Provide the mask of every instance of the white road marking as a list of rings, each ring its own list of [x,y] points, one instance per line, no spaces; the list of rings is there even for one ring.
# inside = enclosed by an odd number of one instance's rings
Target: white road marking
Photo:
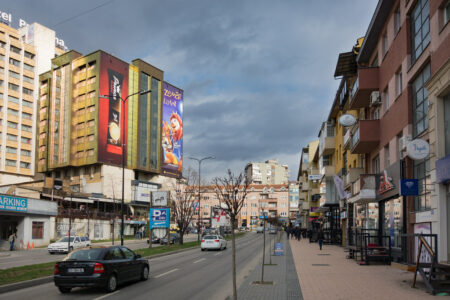
[[[217,256],[223,253],[221,252],[217,252],[219,253],[214,254],[214,256]]]
[[[176,271],[178,270],[178,268],[174,268],[176,269],[173,269],[164,273],[160,274],[156,276],[154,276],[154,278],[158,278],[166,275]]]
[[[111,296],[120,292],[120,290],[118,290],[112,293],[101,296],[93,299],[94,300],[98,300],[103,299],[107,297]]]
[[[195,264],[204,260],[206,259],[204,258],[202,258],[198,260],[193,262]]]

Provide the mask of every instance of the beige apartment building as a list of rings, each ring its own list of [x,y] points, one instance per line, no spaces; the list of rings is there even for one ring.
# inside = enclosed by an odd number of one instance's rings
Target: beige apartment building
[[[22,21],[22,28],[16,29],[4,23],[0,23],[0,185],[31,181],[35,173],[35,150],[36,116],[39,79],[38,74],[50,68],[52,58],[64,52],[64,47],[56,44],[56,37],[54,31],[36,23],[29,25]]]
[[[270,184],[288,184],[289,180],[289,170],[287,165],[282,165],[278,163],[278,160],[268,160],[264,162],[251,162],[246,165],[245,170],[245,175],[248,180],[253,184],[263,184],[261,185]]]

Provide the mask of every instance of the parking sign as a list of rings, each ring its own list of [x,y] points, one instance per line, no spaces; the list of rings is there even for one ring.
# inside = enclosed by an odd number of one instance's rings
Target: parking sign
[[[169,228],[170,224],[170,208],[150,208],[150,216],[151,216],[149,225],[151,230],[155,228]]]

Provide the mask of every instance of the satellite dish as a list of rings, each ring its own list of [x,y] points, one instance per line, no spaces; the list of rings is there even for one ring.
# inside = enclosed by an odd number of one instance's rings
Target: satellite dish
[[[348,127],[354,125],[356,123],[356,119],[353,115],[349,114],[343,114],[343,115],[339,117],[339,124],[340,124],[345,127]]]

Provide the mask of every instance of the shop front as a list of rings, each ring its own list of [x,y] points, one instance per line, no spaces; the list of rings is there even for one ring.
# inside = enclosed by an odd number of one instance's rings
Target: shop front
[[[5,250],[9,249],[8,237],[13,233],[17,234],[14,247],[16,249],[25,249],[34,246],[41,246],[49,244],[51,236],[51,232],[52,222],[57,214],[57,203],[43,200],[17,197],[6,195],[0,195],[0,249]]]

